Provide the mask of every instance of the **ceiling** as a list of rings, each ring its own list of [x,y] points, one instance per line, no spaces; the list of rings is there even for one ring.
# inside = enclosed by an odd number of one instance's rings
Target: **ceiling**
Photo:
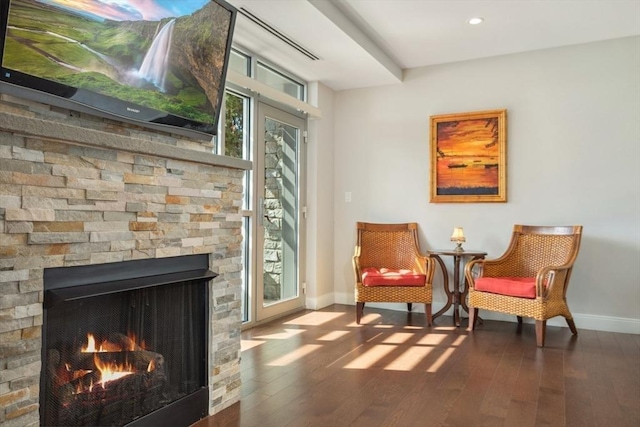
[[[238,14],[234,36],[235,44],[307,81],[319,81],[335,90],[340,90],[400,83],[404,69],[440,64],[630,36],[640,35],[640,0],[226,0],[242,12]],[[320,59],[313,60],[248,18],[248,13]],[[473,26],[466,22],[473,17],[483,17],[484,23]]]

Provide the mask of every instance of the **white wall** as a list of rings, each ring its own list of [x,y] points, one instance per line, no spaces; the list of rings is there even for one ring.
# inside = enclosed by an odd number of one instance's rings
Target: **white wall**
[[[335,302],[353,304],[353,274],[351,266],[356,222],[419,222],[423,250],[453,247],[449,239],[453,226],[463,226],[467,237],[466,249],[486,250],[491,258],[500,255],[507,246],[513,224],[584,225],[583,240],[567,297],[578,328],[640,333],[640,37],[629,38],[407,70],[402,84],[335,93],[334,127],[335,143],[335,231]],[[507,108],[507,171],[508,203],[429,203],[429,116],[437,114],[466,112]],[[439,277],[434,292],[434,313],[442,306],[444,295]],[[345,192],[352,192],[352,203],[345,203]],[[566,325],[562,317],[549,324]]]
[[[334,244],[333,231],[334,223],[333,219],[334,191],[334,123],[332,114],[334,99],[334,92],[322,84],[314,83],[309,86],[309,102],[324,112],[322,120],[310,119],[308,124],[309,132],[307,147],[307,210],[306,231],[307,235],[306,274],[304,279],[307,283],[306,308],[317,309],[325,307],[334,303],[333,270],[333,254]]]

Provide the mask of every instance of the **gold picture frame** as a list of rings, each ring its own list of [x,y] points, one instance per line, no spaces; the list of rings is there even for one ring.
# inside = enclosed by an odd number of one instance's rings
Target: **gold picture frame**
[[[436,115],[430,117],[430,202],[436,203],[461,202],[465,203],[476,202],[506,202],[506,109],[464,113]]]

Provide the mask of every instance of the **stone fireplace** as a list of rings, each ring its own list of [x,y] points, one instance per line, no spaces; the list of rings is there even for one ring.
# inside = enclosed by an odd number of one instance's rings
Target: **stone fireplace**
[[[41,423],[46,426],[181,425],[192,424],[208,414],[207,362],[209,281],[217,275],[208,269],[208,254],[137,260],[116,263],[44,269],[43,338],[40,401]]]
[[[240,208],[242,204],[244,172],[252,167],[250,162],[212,155],[211,144],[177,138],[169,135],[3,96],[0,102],[0,423],[7,427],[45,424],[40,410],[41,400],[41,373],[46,367],[51,348],[43,348],[43,335],[45,283],[51,272],[79,267],[100,271],[107,266],[122,266],[124,271],[139,261],[154,263],[194,256],[205,262],[212,275],[204,279],[207,293],[206,327],[195,334],[205,331],[205,383],[208,413],[216,413],[239,400],[240,314],[242,243]],[[135,358],[161,360],[177,350],[166,348],[166,336],[148,348],[137,347]],[[153,374],[139,375],[136,382],[152,381],[167,389],[162,370]],[[121,321],[112,320],[114,333],[123,340],[128,340]],[[88,337],[71,337],[65,348]],[[166,289],[172,301],[183,292]],[[85,310],[71,304],[63,310]],[[131,304],[138,296],[132,296],[121,304]],[[83,336],[88,326],[76,325]],[[143,316],[130,322],[144,322]],[[91,319],[90,310],[82,314]],[[105,330],[95,333],[103,338]],[[98,316],[106,315],[95,308]],[[153,341],[153,333],[145,341]]]

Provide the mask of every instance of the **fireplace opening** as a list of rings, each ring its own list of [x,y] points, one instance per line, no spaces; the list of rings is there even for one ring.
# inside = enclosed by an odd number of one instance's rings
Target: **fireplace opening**
[[[45,286],[41,386],[41,425],[95,426],[188,425],[208,414],[207,354],[208,350],[208,283],[216,274],[208,270],[208,255],[191,256],[76,267],[46,269],[44,275]]]

